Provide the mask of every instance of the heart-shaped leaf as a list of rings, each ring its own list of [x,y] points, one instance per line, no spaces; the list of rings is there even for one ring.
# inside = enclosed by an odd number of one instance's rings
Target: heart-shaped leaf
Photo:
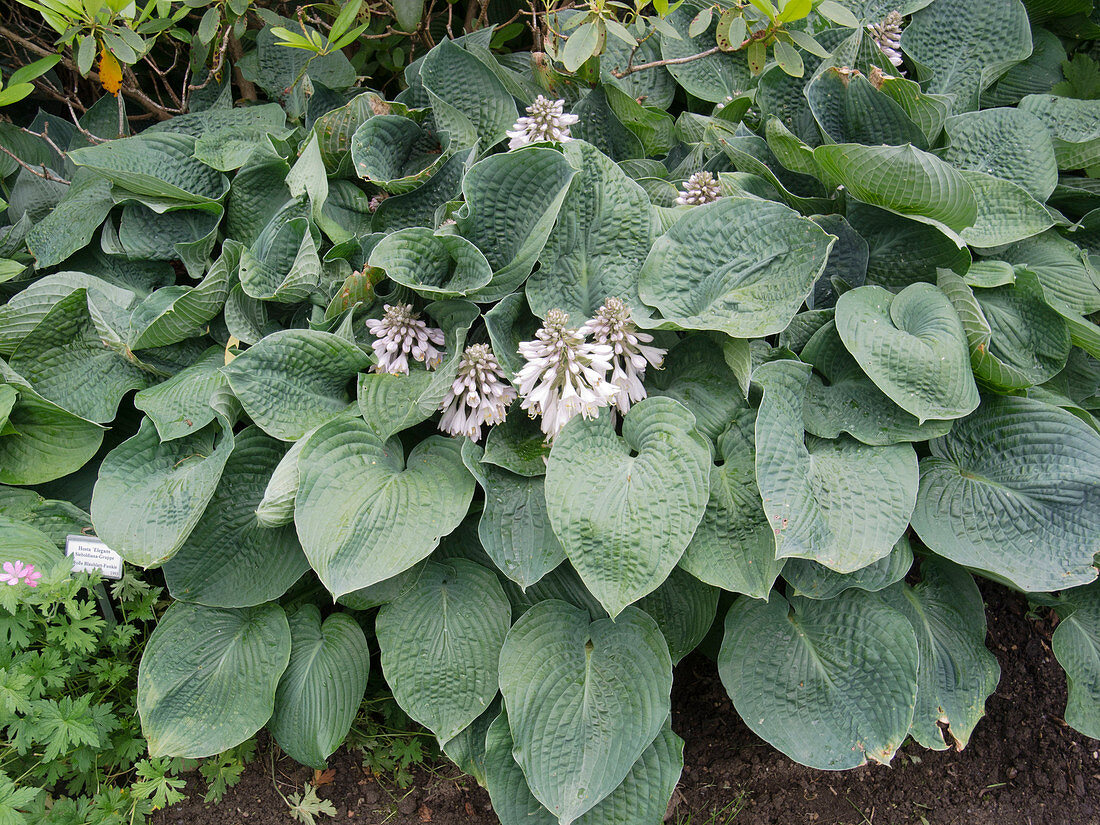
[[[614,622],[606,618],[591,623],[588,612],[552,599],[537,604],[520,617],[509,632],[500,655],[500,682],[514,744],[512,754],[522,769],[534,797],[565,825],[569,825],[611,794],[658,735],[668,715],[672,673],[666,642],[654,620],[636,608],[626,608]]]
[[[803,428],[803,399],[811,368],[798,362],[780,360],[760,365],[753,374],[753,381],[763,388],[764,396],[756,422],[756,477],[765,510],[775,538],[776,558],[796,557],[810,559],[841,573],[853,572],[887,555],[907,527],[917,493],[917,457],[911,445],[868,446],[846,437],[830,440],[806,437]]]
[[[443,298],[463,296],[488,284],[493,274],[484,256],[472,243],[459,235],[443,233],[439,235],[424,227],[414,227],[392,233],[381,240],[370,255],[370,265],[379,268],[393,281],[406,286],[427,298]]]
[[[470,440],[463,443],[462,454],[464,462],[485,493],[485,504],[478,526],[478,534],[484,549],[499,571],[525,589],[566,560],[566,555],[551,527],[547,511],[543,476],[521,476],[481,461],[482,450]]]
[[[198,523],[215,492],[234,445],[234,437],[228,421],[220,420],[221,439],[214,437],[218,428],[213,424],[191,435],[161,443],[151,420],[144,418],[137,433],[114,449],[104,458],[92,496],[91,515],[98,535],[127,561],[145,568],[156,566],[168,560],[179,550]]]
[[[718,662],[719,673],[738,713],[751,730],[797,762],[819,769],[840,770],[863,765],[869,758],[887,765],[911,728],[917,694],[919,649],[912,627],[904,615],[884,604],[876,594],[850,589],[832,600],[821,601],[775,595],[767,602],[744,598],[737,601],[726,615],[724,636]]]
[[[683,768],[683,741],[672,732],[670,724],[666,722],[665,726],[631,769],[621,784],[596,806],[575,820],[577,825],[655,825],[662,821]],[[532,794],[523,771],[512,756],[514,745],[506,713],[500,713],[485,733],[485,762],[486,784],[496,814],[503,825],[554,825],[559,821]]]
[[[634,406],[624,417],[623,436],[617,436],[609,416],[588,420],[578,417],[569,422],[556,438],[548,461],[545,490],[551,523],[566,552],[584,582],[614,618],[631,603],[657,588],[677,563],[703,515],[708,496],[711,464],[709,443],[695,430],[695,418],[682,405],[670,399],[651,397]]]
[[[965,334],[960,320],[946,295],[931,284],[915,283],[895,295],[880,287],[864,286],[844,294],[837,302],[836,328],[845,346],[876,386],[901,408],[917,417],[919,423],[932,419],[952,419],[967,415],[978,406],[979,398],[972,372]]]
[[[338,419],[321,426],[307,441],[299,458],[300,484],[295,503],[295,523],[306,555],[323,584],[337,597],[385,580],[405,570],[431,553],[442,537],[456,528],[468,510],[475,483],[461,461],[459,441],[434,435],[416,445],[405,460],[399,440],[381,441],[366,424],[356,419]]]
[[[754,198],[724,197],[711,204],[692,208],[655,242],[638,277],[640,299],[659,311],[664,320],[686,329],[713,329],[741,339],[781,332],[796,314],[817,277],[823,272],[834,239],[815,224],[783,205]]]
[[[370,359],[362,349],[340,335],[312,330],[286,330],[271,334],[233,360],[224,370],[233,391],[250,417],[268,434],[285,441],[296,441],[307,431],[327,421],[347,407],[351,400],[347,392],[348,381],[370,364]]]
[[[451,559],[445,563],[427,562],[415,584],[379,611],[376,626],[383,670],[397,702],[407,714],[434,732],[441,743],[449,741],[483,713],[497,694],[499,656],[511,621],[511,608],[494,572],[464,559]]]
[[[921,562],[921,582],[914,586],[900,583],[883,592],[884,601],[908,617],[916,634],[920,655],[916,707],[910,734],[921,746],[943,751],[953,744],[960,750],[965,747],[975,726],[985,712],[985,702],[997,686],[1000,670],[997,660],[985,647],[986,623],[984,605],[976,584],[967,572],[945,560],[928,557]],[[948,732],[954,742],[945,741]]]
[[[1042,402],[1020,397],[987,396],[976,413],[956,423],[949,435],[931,442],[931,456],[922,460],[920,488],[911,523],[922,541],[935,552],[962,565],[1007,581],[1026,591],[1052,591],[1089,583],[1097,577],[1092,558],[1100,549],[1100,436],[1074,415]]]
[[[284,445],[266,435],[255,426],[238,433],[214,494],[203,515],[181,548],[163,567],[165,579],[173,598],[218,607],[249,607],[280,598],[309,568],[292,525],[266,528],[256,519],[256,510],[270,477],[284,455]]]
[[[322,624],[320,611],[314,604],[306,604],[288,617],[291,640],[289,663],[279,682],[275,695],[273,715],[267,726],[280,747],[295,760],[317,769],[323,769],[327,759],[345,739],[357,714],[367,685],[370,663],[370,651],[364,632],[350,614],[333,613]]]
[[[276,688],[291,656],[291,635],[284,609],[272,603],[246,609],[221,609],[176,602],[163,615],[145,646],[138,674],[137,707],[144,736],[152,757],[171,756],[198,758],[216,755],[252,737],[270,718],[274,707]]]
[[[756,481],[754,440],[755,410],[745,410],[717,440],[717,457],[722,463],[711,470],[709,499],[701,522],[678,565],[698,579],[728,591],[747,594],[765,600],[784,565],[784,559],[776,560],[774,536],[763,507]]]

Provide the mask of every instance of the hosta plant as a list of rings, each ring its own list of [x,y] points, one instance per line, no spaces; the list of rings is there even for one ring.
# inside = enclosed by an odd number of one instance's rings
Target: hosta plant
[[[682,767],[682,743],[669,723],[673,668],[713,630],[719,671],[737,712],[755,733],[800,763],[828,770],[889,761],[907,738],[932,749],[964,748],[1000,675],[988,649],[978,575],[1026,593],[1062,616],[1053,647],[1069,678],[1067,723],[1100,737],[1100,595],[1094,558],[1100,547],[1100,276],[1094,251],[1100,249],[1100,107],[1056,94],[1069,6],[1002,0],[848,1],[827,20],[795,0],[768,9],[823,46],[799,78],[775,64],[754,72],[745,50],[707,52],[724,15],[686,0],[637,48],[649,67],[621,77],[604,69],[624,56],[618,42],[574,74],[544,53],[496,54],[490,28],[442,41],[405,71],[406,88],[392,99],[318,75],[306,109],[221,104],[162,122],[132,137],[101,142],[73,129],[61,155],[25,137],[9,145],[70,182],[44,179],[18,163],[1,166],[8,209],[0,252],[15,265],[0,288],[0,482],[88,505],[96,533],[131,564],[160,571],[173,598],[142,659],[136,706],[152,757],[214,755],[266,728],[288,755],[319,769],[349,732],[372,667],[379,668],[401,708],[435,735],[445,753],[486,787],[502,823],[659,824]]]

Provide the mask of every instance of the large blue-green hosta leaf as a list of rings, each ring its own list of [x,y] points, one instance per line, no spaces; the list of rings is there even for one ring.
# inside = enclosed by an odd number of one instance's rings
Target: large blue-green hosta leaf
[[[1019,109],[1036,117],[1042,122],[1050,134],[1059,169],[1070,170],[1089,167],[1100,161],[1100,101],[1078,99],[1047,94],[1036,94],[1024,97],[1020,102]]]
[[[810,372],[809,365],[783,359],[764,364],[754,371],[753,379],[765,392],[756,421],[756,479],[775,542],[776,558],[795,557],[809,559],[842,573],[853,572],[887,555],[906,529],[917,494],[917,456],[909,443],[872,447],[843,436],[834,440],[806,437],[803,428],[803,399]]]
[[[561,309],[579,318],[592,316],[608,296],[620,297],[636,313],[649,314],[638,299],[637,273],[652,244],[653,231],[648,199],[644,191],[605,155],[585,142],[573,141],[565,144],[565,156],[578,170],[571,183],[557,220],[540,258],[540,268],[527,282],[526,295],[533,312],[543,318],[550,309]]]
[[[0,562],[10,562],[21,561],[25,564],[32,565],[40,570],[49,569],[61,556],[57,547],[46,534],[32,526],[18,520],[0,514]]]
[[[665,726],[631,769],[621,784],[596,806],[575,820],[577,825],[661,825],[683,767],[683,741],[673,732],[667,721]],[[485,735],[485,763],[486,785],[496,814],[503,825],[555,825],[559,820],[538,802],[531,792],[522,769],[513,756],[514,745],[506,713],[501,713],[490,725]]]
[[[855,588],[872,592],[877,592],[903,579],[913,565],[913,555],[909,539],[904,535],[894,546],[888,555],[864,567],[850,573],[839,573],[815,562],[805,559],[790,559],[783,568],[782,577],[793,590],[788,589],[788,595],[796,594],[813,599],[830,599],[849,589]]]
[[[371,363],[364,350],[340,335],[312,330],[285,330],[268,336],[233,360],[224,370],[233,391],[250,417],[267,433],[285,441],[296,441],[306,432],[329,420],[346,408],[351,401],[347,389],[350,380]]]
[[[320,427],[307,441],[299,458],[300,485],[295,499],[295,523],[308,560],[323,583],[337,597],[393,577],[428,556],[444,536],[456,528],[467,511],[474,492],[474,480],[461,461],[459,441],[434,435],[416,445],[405,459],[399,440],[382,441],[366,424],[357,419],[339,418]]]
[[[153,383],[153,376],[114,348],[107,346],[90,311],[90,302],[95,298],[85,289],[77,289],[56,303],[33,330],[23,337],[10,359],[10,366],[23,376],[41,395],[64,409],[90,421],[105,423],[114,419],[122,398],[131,390],[140,390]]]
[[[756,481],[754,440],[755,410],[745,410],[717,440],[717,459],[723,463],[711,469],[709,499],[702,519],[678,565],[702,581],[731,592],[743,593],[756,598],[766,599],[785,562],[776,558],[774,536],[763,507]]]
[[[457,231],[481,250],[493,270],[492,282],[469,296],[479,303],[496,301],[515,291],[529,275],[545,245],[576,171],[561,153],[552,149],[536,146],[491,156],[472,166],[461,183],[466,205],[457,218]]]
[[[485,503],[478,526],[478,536],[485,551],[502,574],[525,589],[566,560],[566,555],[551,527],[546,504],[543,475],[523,476],[484,462],[481,449],[472,441],[463,443],[463,461],[485,492]]]
[[[467,295],[487,285],[492,277],[492,271],[482,252],[462,236],[446,232],[435,233],[425,227],[412,227],[391,233],[379,242],[370,255],[370,265],[379,268],[394,282],[408,287],[425,298],[452,298]]]
[[[844,431],[865,444],[878,445],[925,440],[946,434],[951,428],[951,420],[928,419],[922,423],[913,415],[897,405],[871,381],[845,347],[837,332],[835,322],[830,320],[813,334],[802,350],[800,358],[813,366],[815,371],[807,386],[803,411],[806,431],[823,438],[836,438]]]
[[[896,295],[878,286],[863,286],[842,295],[837,304],[836,328],[845,346],[876,386],[901,408],[916,417],[921,424],[930,419],[952,419],[967,415],[978,406],[979,398],[971,367],[964,328],[948,297],[931,284],[917,283],[909,286]]]
[[[1039,401],[1019,397],[987,396],[976,413],[956,423],[951,433],[930,443],[932,455],[922,460],[920,490],[911,523],[922,541],[939,555],[1028,591],[1058,590],[1088,583],[1097,577],[1092,558],[1100,549],[1100,436],[1074,415]]]
[[[356,131],[351,140],[351,157],[357,174],[392,194],[401,194],[411,191],[428,179],[447,158],[445,151],[446,144],[440,138],[413,120],[396,115],[380,114],[365,121]]]
[[[320,611],[314,604],[306,604],[288,617],[291,640],[289,663],[279,682],[275,695],[273,714],[268,726],[280,747],[295,760],[318,769],[324,768],[326,760],[345,739],[358,712],[367,684],[370,665],[370,650],[364,632],[350,614],[333,613],[322,624]]]
[[[642,301],[658,310],[662,319],[684,329],[714,329],[741,339],[782,332],[800,308],[812,286],[824,268],[834,239],[815,224],[783,205],[754,198],[725,197],[711,204],[691,208],[654,244],[639,275],[639,294]]]
[[[669,350],[660,369],[647,368],[645,383],[649,395],[668,397],[682,404],[695,416],[697,429],[713,443],[745,407],[745,397],[720,345],[728,347],[733,340],[719,335],[703,333],[686,337]]]
[[[434,732],[441,743],[451,740],[484,712],[498,692],[498,660],[512,617],[509,603],[493,571],[464,559],[451,559],[444,563],[427,562],[415,583],[379,611],[376,628],[385,677],[403,711]]]
[[[11,404],[0,427],[0,484],[37,484],[60,478],[80,469],[96,454],[103,440],[105,429],[101,426],[71,413],[45,399],[28,386],[0,359],[0,378],[9,383],[1,384]]]
[[[236,435],[232,453],[226,463],[216,490],[203,515],[181,548],[163,567],[165,579],[173,598],[219,607],[249,607],[279,598],[309,567],[292,526],[265,527],[256,519],[256,510],[271,475],[283,456],[285,446],[253,426]]]
[[[844,185],[854,199],[933,226],[954,239],[959,247],[963,244],[957,233],[974,224],[978,215],[977,202],[972,188],[960,172],[935,156],[910,145],[898,146],[869,146],[853,143],[820,146],[813,150],[813,156],[825,179],[834,185]]]
[[[1068,700],[1065,715],[1066,722],[1075,729],[1093,738],[1100,738],[1100,587],[1091,586],[1073,589],[1062,595],[1073,612],[1063,618],[1054,632],[1051,643],[1056,658],[1067,674]]]
[[[977,109],[980,94],[1011,67],[1027,58],[1032,52],[1031,30],[1024,5],[1018,0],[986,0],[978,4],[963,0],[937,0],[914,15],[902,36],[902,49],[920,64],[932,72],[926,91],[955,95],[954,112],[959,113]]]
[[[195,138],[185,134],[148,132],[135,136],[74,150],[68,154],[73,163],[93,169],[116,185],[138,196],[144,196],[151,205],[174,202],[178,205],[221,200],[228,190],[230,184],[224,175],[194,158]]]
[[[677,566],[661,586],[638,601],[635,605],[654,619],[665,637],[673,664],[677,664],[700,644],[714,623],[719,597],[719,589],[704,583]]]
[[[1010,243],[1038,235],[1054,225],[1054,219],[1050,212],[1024,189],[1013,182],[977,171],[964,170],[961,174],[973,190],[978,209],[974,224],[961,232],[960,236],[969,245],[978,248],[988,248]]]
[[[997,686],[1000,670],[997,660],[985,647],[986,624],[984,605],[976,584],[966,571],[941,559],[930,557],[921,562],[921,582],[913,586],[901,582],[883,593],[884,601],[908,617],[916,634],[920,655],[916,706],[910,734],[922,746],[943,751],[953,744],[960,750],[965,747],[974,728],[985,712],[985,702]],[[948,733],[953,741],[945,741]]]
[[[677,563],[702,517],[707,501],[711,461],[709,444],[695,429],[695,417],[677,402],[663,398],[649,398],[634,406],[624,417],[622,437],[617,435],[607,414],[591,421],[578,417],[570,421],[554,441],[547,467],[545,491],[550,521],[565,551],[587,586],[614,618],[628,605],[657,588]]]
[[[564,825],[569,825],[606,798],[624,781],[634,764],[658,736],[669,713],[672,670],[666,643],[654,619],[634,608],[626,608],[615,621],[603,618],[592,623],[587,612],[557,600],[542,601],[526,612],[509,631],[500,656],[500,683],[514,745],[512,753],[527,779],[532,795]]]
[[[89,171],[75,176],[66,197],[46,216],[32,227],[27,235],[27,245],[36,259],[38,267],[45,268],[57,265],[87,245],[114,205],[109,180]]]
[[[919,650],[912,626],[903,614],[885,605],[876,594],[851,589],[831,600],[823,601],[774,595],[768,602],[742,598],[733,605],[725,619],[725,633],[718,661],[719,675],[739,715],[754,732],[799,763],[823,770],[840,770],[860,766],[869,759],[887,765],[909,732],[917,696]]]
[[[805,92],[812,114],[830,142],[896,145],[911,144],[920,149],[927,149],[928,145],[923,131],[894,99],[874,87],[866,77],[838,67],[829,67],[806,85]]]
[[[215,438],[218,427],[213,424],[193,434],[162,443],[152,422],[146,417],[135,435],[111,451],[101,464],[91,503],[91,515],[98,535],[128,562],[144,567],[156,566],[170,559],[180,548],[198,523],[215,492],[235,441],[228,421],[220,420],[221,438]]]
[[[250,738],[270,719],[273,710],[277,685],[290,659],[291,635],[284,609],[273,603],[245,609],[219,609],[177,602],[161,617],[144,650],[138,674],[137,708],[151,757],[174,756],[197,758],[216,755]]]
[[[978,171],[1010,181],[1022,187],[1038,201],[1043,202],[1051,195],[1057,183],[1058,171],[1053,144],[1042,122],[1024,109],[998,108],[957,115],[946,120],[947,145],[936,153],[957,169]]]
[[[228,380],[222,371],[224,364],[224,349],[218,345],[208,349],[190,366],[178,372],[166,381],[138,392],[134,398],[134,407],[146,413],[154,423],[161,441],[168,441],[198,431],[214,420],[215,410],[213,405],[220,394],[228,394]]]
[[[479,154],[486,153],[505,137],[505,133],[515,122],[517,115],[515,102],[494,72],[466,49],[452,41],[443,41],[426,56],[420,69],[420,80],[432,103],[433,115],[440,129],[449,133],[453,143],[466,147],[476,146]]]

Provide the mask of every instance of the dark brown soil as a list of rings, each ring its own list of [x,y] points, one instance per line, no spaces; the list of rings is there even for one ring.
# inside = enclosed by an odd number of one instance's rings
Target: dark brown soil
[[[1001,682],[965,752],[932,752],[911,743],[898,754],[891,768],[869,766],[841,773],[819,772],[795,764],[750,733],[732,710],[712,662],[697,653],[678,666],[673,697],[673,728],[686,741],[684,773],[668,821],[677,825],[1037,825],[1100,825],[1100,742],[1076,734],[1061,719],[1066,697],[1065,677],[1050,651],[1051,618],[1028,617],[1026,600],[997,586],[984,586],[989,622],[989,646],[1002,666]],[[333,783],[322,785],[318,794],[333,801],[338,817],[319,816],[318,823],[362,823],[366,825],[494,825],[486,793],[446,762],[433,771],[418,770],[411,790],[401,790],[382,779],[365,774],[357,757],[341,750],[329,763],[335,770]],[[218,807],[201,804],[201,779],[188,782],[192,799],[156,815],[154,825],[285,825],[293,821],[272,784],[272,751],[265,744],[258,759]],[[284,795],[300,789],[313,773],[284,757],[274,758],[274,776]]]

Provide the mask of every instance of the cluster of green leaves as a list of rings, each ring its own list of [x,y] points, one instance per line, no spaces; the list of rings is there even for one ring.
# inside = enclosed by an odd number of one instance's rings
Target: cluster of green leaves
[[[61,154],[24,133],[0,131],[10,152],[72,181],[46,180],[19,164],[0,166],[9,211],[0,252],[10,263],[0,312],[0,480],[88,506],[96,533],[133,565],[161,568],[173,602],[152,634],[142,659],[136,704],[152,759],[211,756],[247,740],[264,725],[291,757],[319,769],[352,728],[375,661],[401,710],[432,732],[443,752],[487,787],[502,823],[659,823],[679,777],[683,744],[669,726],[673,667],[715,628],[721,677],[745,724],[796,761],[830,770],[889,760],[907,737],[936,750],[965,745],[998,678],[974,573],[1030,593],[1063,613],[1054,647],[1070,679],[1069,724],[1100,737],[1100,616],[1094,557],[1100,549],[1100,218],[1100,108],[1053,92],[1068,56],[1059,35],[1082,4],[996,0],[908,0],[902,77],[864,30],[891,9],[876,0],[845,2],[856,25],[814,32],[827,56],[807,52],[801,77],[776,62],[755,71],[745,50],[706,52],[722,16],[691,33],[706,4],[686,0],[637,51],[650,69],[618,74],[632,51],[621,39],[576,73],[544,54],[495,55],[490,28],[440,43],[405,69],[406,88],[392,100],[356,86],[344,55],[276,47],[275,19],[256,38],[263,50],[247,68],[282,103],[231,108],[226,98],[123,139],[94,142],[100,111],[86,115],[80,132],[44,114]],[[438,413],[467,344],[489,343],[510,380],[524,365],[518,349],[553,309],[589,319],[610,295],[620,298],[668,356],[644,377],[648,396],[620,417],[573,418],[549,445],[518,404],[480,442],[438,434]],[[366,322],[394,302],[409,303],[445,335],[442,363],[401,375],[378,374]],[[502,148],[522,109],[549,91],[576,117],[570,142]],[[702,206],[676,204],[685,180],[703,170],[718,178],[721,197]]]
[[[834,0],[779,0],[777,5],[768,0],[748,0],[743,2],[709,4],[697,9],[687,28],[687,35],[695,45],[710,43],[693,55],[686,49],[674,59],[701,59],[716,51],[729,52],[743,51],[752,74],[759,74],[768,64],[768,49],[772,49],[776,65],[792,76],[801,77],[806,70],[800,49],[822,59],[830,54],[805,27],[816,28],[834,24],[851,28],[858,27],[859,22],[848,7]],[[628,65],[615,71],[631,74],[635,57],[651,39],[659,36],[665,41],[680,41],[676,51],[686,48],[682,31],[665,19],[684,5],[684,1],[655,0],[650,10],[650,0],[636,0],[634,6],[608,0],[592,0],[579,10],[557,11],[550,15],[554,35],[543,44],[550,55],[559,58],[567,72],[576,72],[588,61],[605,54],[615,55],[627,47]],[[609,34],[622,42],[609,52],[607,38]]]
[[[6,563],[18,560],[35,566],[43,575],[34,588],[22,583],[0,588],[0,821],[19,824],[114,823],[144,822],[152,811],[181,800],[183,781],[173,776],[172,759],[148,759],[136,714],[136,673],[141,641],[154,620],[161,589],[150,586],[129,572],[111,586],[111,595],[119,611],[104,618],[96,595],[106,604],[107,594],[95,576],[71,573],[71,563],[60,556],[54,541],[69,532],[90,526],[86,515],[66,502],[45,500],[29,490],[0,489],[0,556]]]

